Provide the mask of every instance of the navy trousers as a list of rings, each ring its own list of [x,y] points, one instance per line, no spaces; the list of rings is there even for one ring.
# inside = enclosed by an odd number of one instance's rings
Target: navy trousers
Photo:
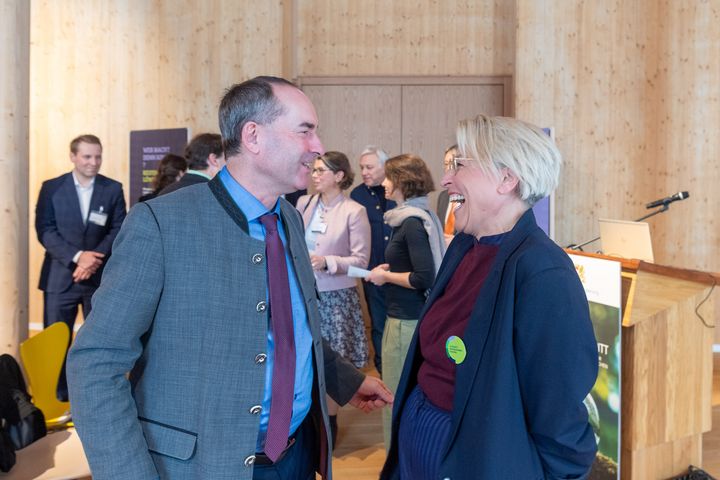
[[[382,374],[382,361],[381,356],[382,344],[382,340],[386,318],[386,307],[384,290],[382,286],[377,286],[369,282],[363,282],[363,286],[365,298],[371,319],[371,339],[374,350],[374,364],[378,372]]]
[[[309,415],[298,428],[295,437],[295,442],[278,462],[270,465],[254,465],[253,474],[253,480],[315,480],[315,470],[319,447],[313,423]]]
[[[60,293],[52,293],[44,292],[44,308],[43,323],[45,328],[57,322],[63,322],[68,325],[70,332],[70,339],[72,340],[74,324],[77,316],[79,306],[82,305],[83,317],[86,319],[91,310],[91,298],[96,288],[91,286],[74,283],[67,291]],[[68,401],[68,394],[65,365],[63,361],[57,389],[57,396],[60,401]],[[70,343],[69,341],[66,351],[66,356]]]
[[[408,398],[401,414],[400,425],[398,436],[400,479],[425,480],[432,480],[440,478],[439,470],[441,455],[448,440],[451,424],[450,413],[435,406],[429,401],[420,387],[416,386]]]

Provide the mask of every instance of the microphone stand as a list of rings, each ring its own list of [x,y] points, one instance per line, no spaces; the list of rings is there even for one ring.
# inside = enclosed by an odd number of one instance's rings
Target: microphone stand
[[[635,220],[637,222],[639,222],[658,214],[669,210],[669,202],[665,202],[656,210]],[[566,247],[567,249],[574,250],[584,251],[582,247],[583,247],[600,239],[600,235],[594,238],[577,245],[575,244],[571,244]]]

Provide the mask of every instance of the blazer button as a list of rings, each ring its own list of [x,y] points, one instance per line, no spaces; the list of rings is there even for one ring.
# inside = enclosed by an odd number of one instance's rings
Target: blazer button
[[[259,312],[265,312],[267,308],[267,304],[265,301],[261,301],[257,303],[256,307],[256,311]]]
[[[249,412],[254,415],[261,413],[262,409],[263,408],[259,405],[255,405],[255,406],[250,407]]]
[[[260,364],[264,363],[267,357],[267,355],[263,353],[259,353],[261,354],[257,354],[255,358],[255,362],[256,364]]]
[[[376,205],[376,209],[379,210],[380,210],[381,207],[378,205]]]
[[[251,259],[252,263],[257,265],[258,264],[262,263],[263,259],[263,255],[258,253],[255,253],[252,257]]]
[[[244,466],[247,467],[252,467],[255,461],[255,455],[250,455],[244,459]]]

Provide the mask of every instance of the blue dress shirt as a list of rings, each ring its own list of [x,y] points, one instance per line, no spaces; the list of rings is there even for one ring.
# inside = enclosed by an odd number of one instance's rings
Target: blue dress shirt
[[[312,354],[312,336],[308,324],[304,301],[291,259],[286,248],[286,259],[290,289],[296,352],[296,365],[293,410],[289,434],[293,434],[305,418],[310,409],[312,401],[311,397],[313,377]],[[248,221],[249,233],[252,238],[265,241],[265,230],[258,218],[269,212],[265,206],[234,179],[224,167],[218,174],[223,184]],[[270,411],[273,367],[274,363],[274,341],[272,331],[268,327],[268,353],[265,385],[260,422],[260,433],[258,439],[257,452],[263,451]],[[278,229],[283,245],[287,247],[287,241],[278,201],[271,211],[278,215]]]

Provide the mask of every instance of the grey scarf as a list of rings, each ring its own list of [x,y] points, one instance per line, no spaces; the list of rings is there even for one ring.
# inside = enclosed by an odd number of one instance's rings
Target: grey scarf
[[[446,250],[442,227],[439,219],[435,213],[429,209],[429,200],[427,196],[421,196],[408,199],[403,203],[392,209],[387,211],[384,215],[384,220],[392,227],[397,227],[406,219],[412,217],[417,217],[422,221],[429,238],[429,242],[433,258],[435,273],[437,274],[444,254]]]

